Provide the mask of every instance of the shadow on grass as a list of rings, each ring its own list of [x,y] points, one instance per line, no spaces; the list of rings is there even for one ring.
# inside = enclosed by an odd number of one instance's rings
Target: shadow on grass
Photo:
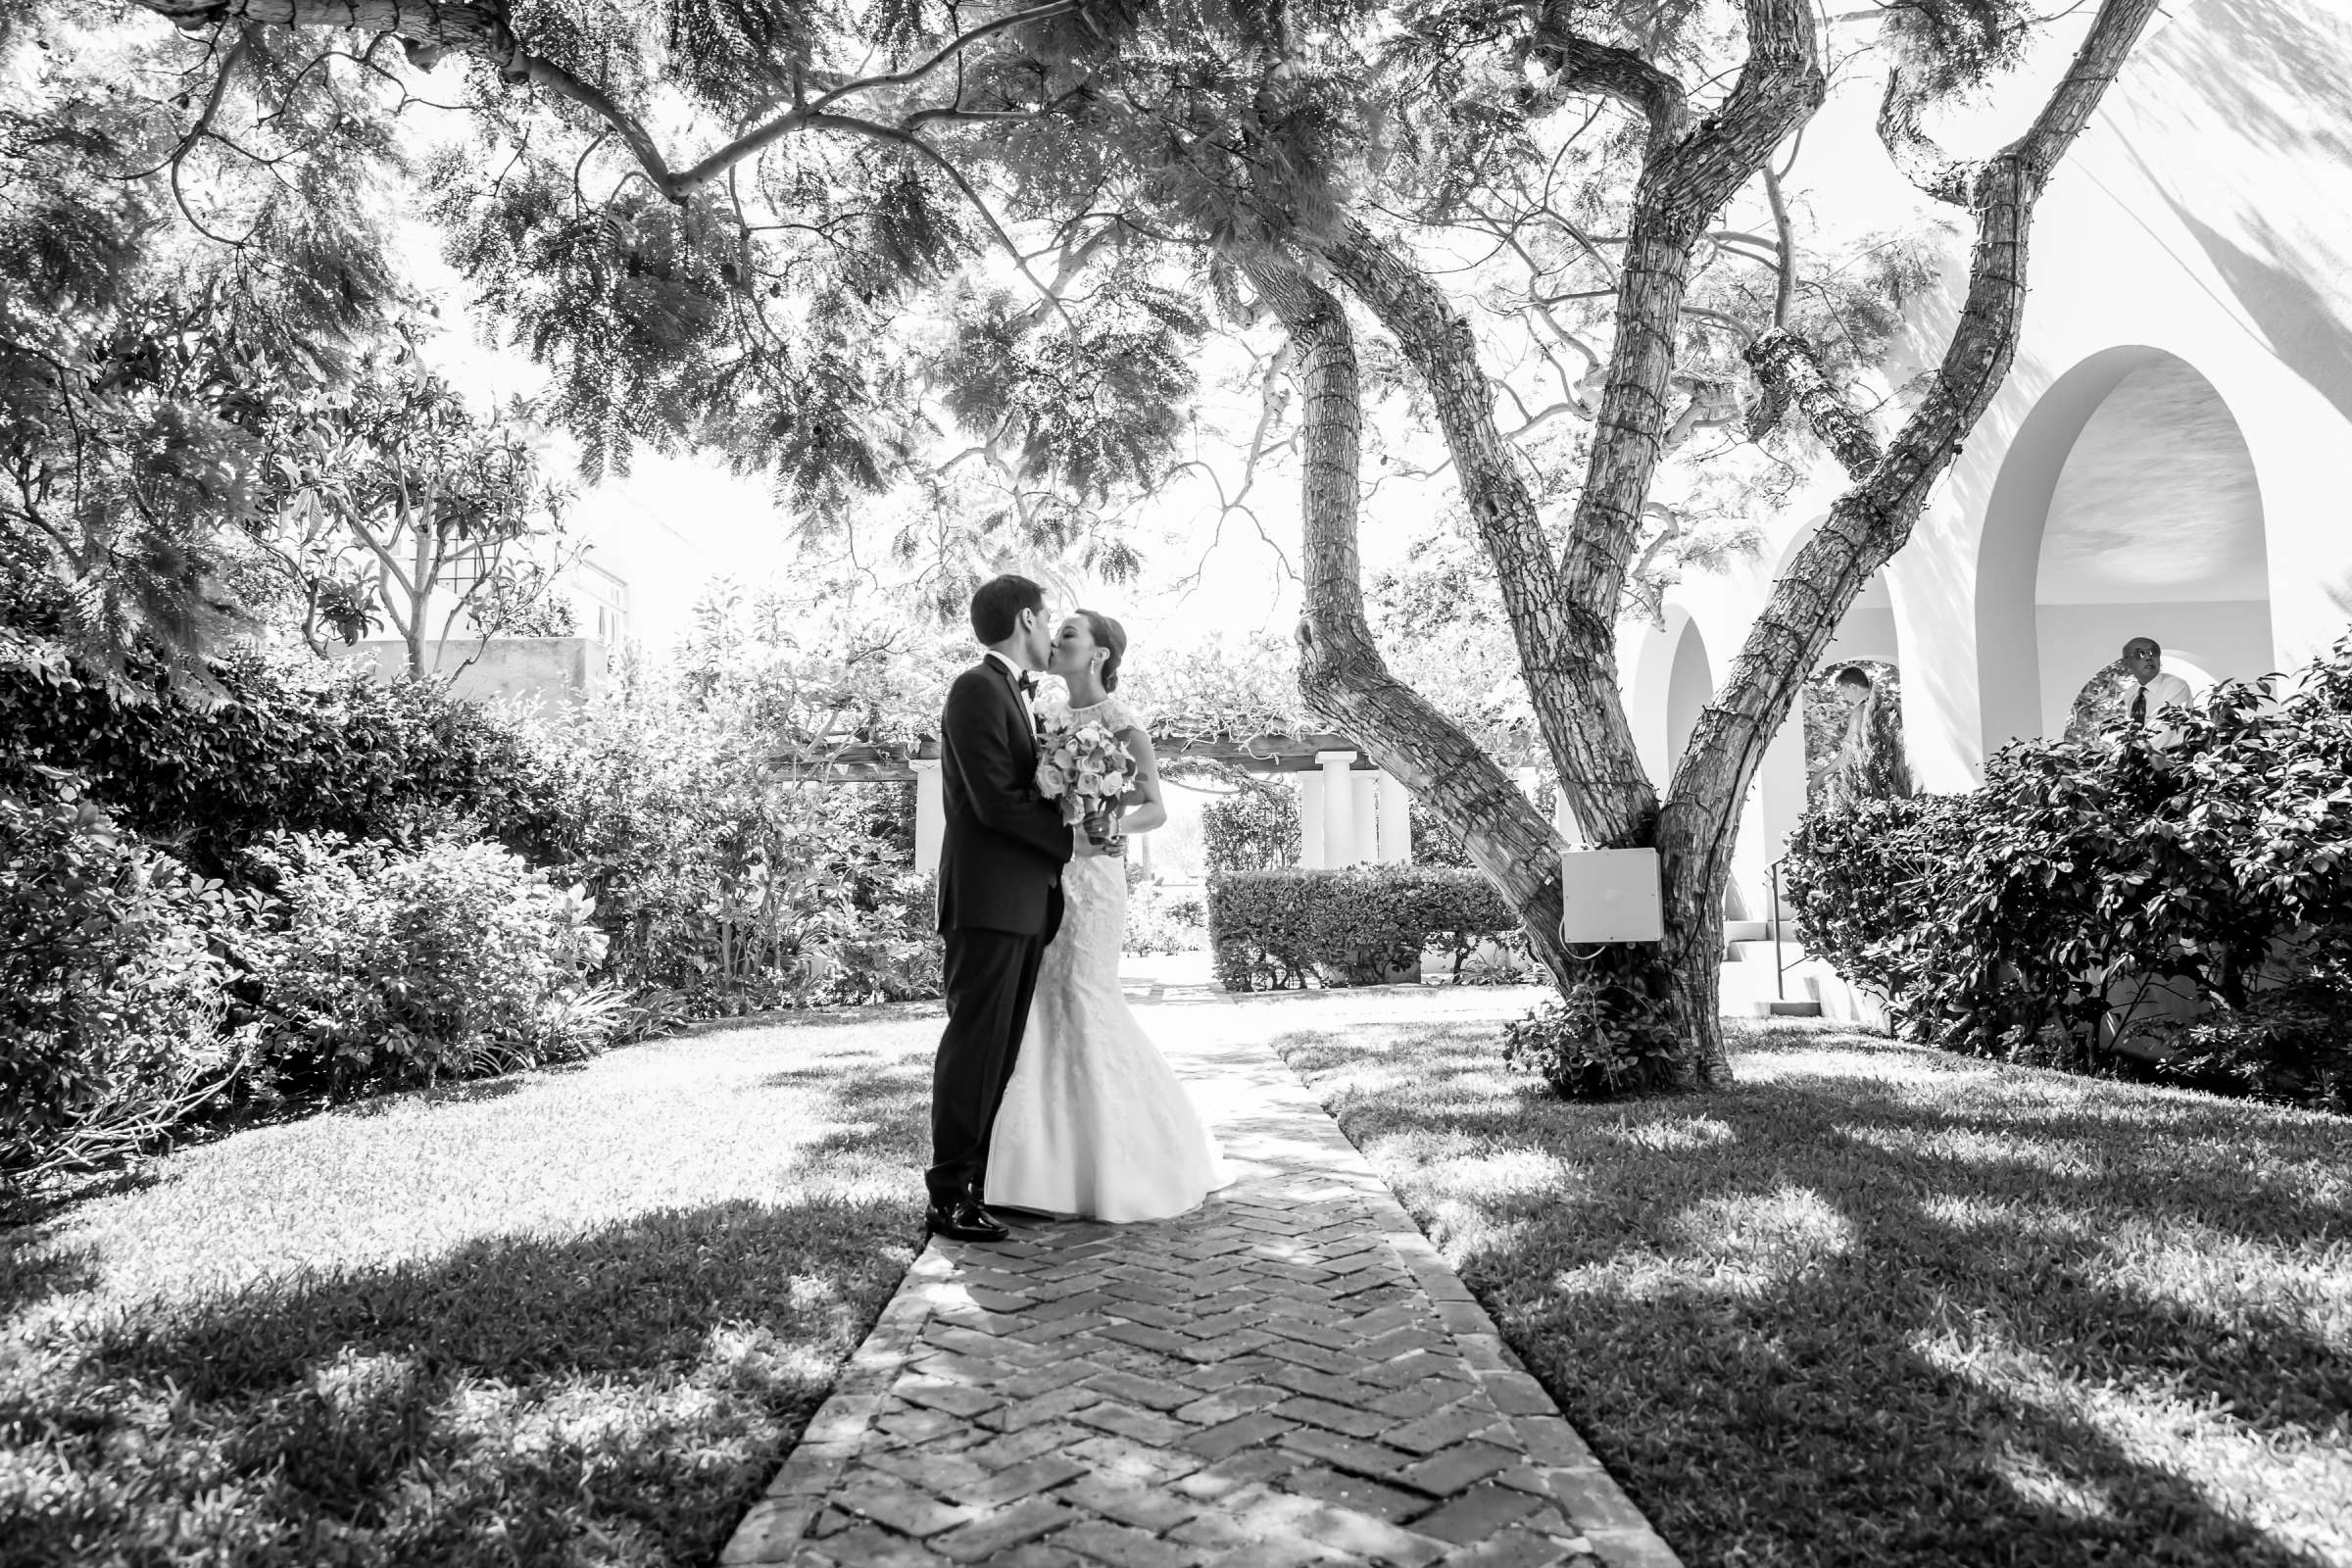
[[[1280,1044],[1450,1253],[1521,1353],[1664,1534],[1690,1561],[1778,1567],[1881,1564],[2308,1565],[2347,1551],[2344,1457],[2352,1442],[2352,1228],[2341,1194],[2352,1125],[2180,1095],[2022,1074],[1852,1037],[1753,1037],[1732,1091],[1608,1106],[1568,1106],[1502,1073],[1492,1029],[1348,1039],[1298,1033]]]
[[[60,1250],[46,1245],[39,1230],[32,1224],[0,1230],[0,1320],[7,1319],[42,1301],[87,1290],[96,1283],[96,1256],[90,1249]]]
[[[774,1199],[650,1210],[574,1235],[488,1237],[412,1263],[267,1278],[192,1300],[61,1314],[20,1356],[0,1348],[0,1564],[65,1566],[98,1559],[160,1564],[408,1564],[710,1563],[902,1279],[920,1243],[920,1160],[927,1073],[851,1058],[804,1108],[852,1125],[792,1138],[798,1154]],[[65,1295],[91,1282],[86,1258],[3,1274],[16,1298]]]

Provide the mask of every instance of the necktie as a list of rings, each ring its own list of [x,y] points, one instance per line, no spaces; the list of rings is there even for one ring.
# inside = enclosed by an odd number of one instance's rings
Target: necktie
[[[2147,712],[2147,692],[2144,685],[2137,688],[2131,709],[2131,721],[2135,724],[2144,723]]]
[[[1034,673],[1022,673],[1016,677],[1016,685],[1025,698],[1034,699],[1038,686],[1037,678]]]

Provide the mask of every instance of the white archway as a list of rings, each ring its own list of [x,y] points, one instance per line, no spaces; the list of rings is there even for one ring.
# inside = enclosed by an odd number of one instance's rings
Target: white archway
[[[1979,544],[1975,609],[1982,739],[1986,756],[2010,740],[2063,732],[2077,692],[2132,636],[2153,636],[2184,665],[2230,676],[2257,677],[2273,664],[2267,535],[2258,476],[2243,435],[2218,390],[2185,360],[2150,346],[2130,344],[2095,353],[2052,383],[2018,428],[1991,492]]]
[[[1666,697],[1666,771],[1669,776],[1678,763],[1700,715],[1714,689],[1714,679],[1703,635],[1695,621],[1687,619],[1675,644],[1672,662],[1668,670]]]

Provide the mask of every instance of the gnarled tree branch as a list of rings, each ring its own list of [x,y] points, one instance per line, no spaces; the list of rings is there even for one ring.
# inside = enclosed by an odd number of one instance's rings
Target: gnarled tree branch
[[[1781,413],[1793,404],[1852,480],[1866,479],[1882,459],[1881,444],[1866,416],[1850,407],[1822,372],[1813,345],[1800,334],[1776,326],[1743,351],[1742,358],[1752,368],[1765,390],[1765,402],[1750,422],[1749,437],[1760,440],[1778,421]]]
[[[1924,193],[1938,201],[1965,209],[1969,204],[1970,166],[1949,157],[1924,130],[1919,122],[1932,100],[1920,90],[1901,67],[1891,69],[1877,120],[1877,131],[1898,171]]]
[[[511,27],[507,7],[498,0],[134,0],[188,31],[227,24],[352,29],[399,37],[418,68],[427,70],[445,54],[461,54],[486,62],[510,82],[533,84],[588,109],[627,146],[648,179],[664,198],[678,203],[764,149],[794,134],[866,126],[905,132],[905,126],[852,119],[833,108],[849,97],[918,83],[992,35],[1077,10],[1077,0],[1056,0],[1016,10],[964,29],[920,63],[905,71],[850,78],[744,132],[682,169],[673,168],[641,117],[616,100],[608,90],[528,48]]]
[[[1304,607],[1298,633],[1301,691],[1312,709],[1350,734],[1385,770],[1462,828],[1471,857],[1520,909],[1533,950],[1564,984],[1570,963],[1558,934],[1561,901],[1558,835],[1488,754],[1436,707],[1392,674],[1376,647],[1364,612],[1358,546],[1361,389],[1350,329],[1340,302],[1292,256],[1261,249],[1243,258],[1241,270],[1287,328],[1302,381]]]
[[[1829,517],[1797,553],[1749,633],[1729,680],[1704,711],[1670,785],[1669,828],[1688,836],[1724,835],[1772,734],[1785,722],[1807,674],[1823,657],[1847,608],[1864,585],[1906,543],[1927,500],[2007,376],[2023,330],[2027,240],[2034,208],[2052,171],[2080,133],[2155,12],[2161,0],[2103,0],[2085,40],[2027,132],[1975,170],[1969,200],[1977,220],[1966,295],[1954,333],[1925,394],[1874,466],[1833,506]]]
[[[1527,47],[1529,55],[1550,74],[1531,108],[1539,112],[1570,96],[1595,93],[1629,105],[1642,114],[1649,124],[1652,148],[1679,143],[1690,130],[1690,117],[1686,90],[1676,78],[1634,51],[1600,43],[1577,32],[1574,25],[1575,6],[1568,0],[1546,0]]]

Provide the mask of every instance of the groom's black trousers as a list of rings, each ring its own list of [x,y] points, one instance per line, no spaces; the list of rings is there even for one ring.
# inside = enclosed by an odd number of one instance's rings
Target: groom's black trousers
[[[1006,1085],[1013,1071],[1050,932],[1025,935],[986,929],[951,929],[943,934],[945,950],[944,991],[950,1016],[935,1060],[933,1106],[933,1163],[925,1175],[931,1202],[945,1207],[981,1189],[986,1173],[991,1133]]]

